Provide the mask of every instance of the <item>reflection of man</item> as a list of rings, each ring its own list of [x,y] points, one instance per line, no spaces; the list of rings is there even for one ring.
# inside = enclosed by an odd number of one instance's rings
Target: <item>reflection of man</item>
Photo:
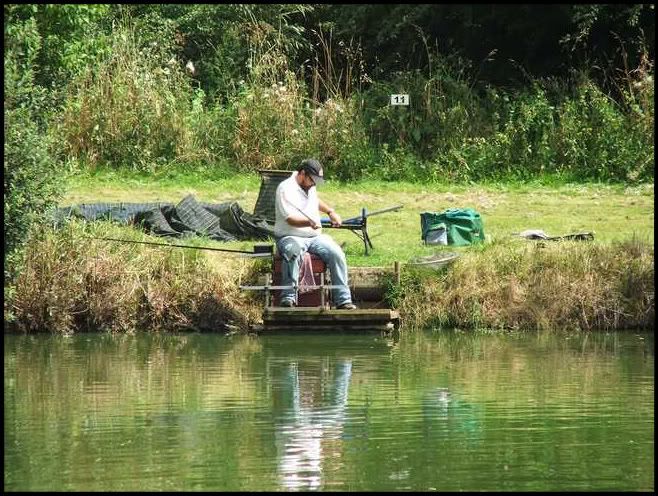
[[[330,272],[333,285],[341,286],[332,290],[332,297],[337,309],[351,310],[357,308],[352,302],[348,282],[348,274],[346,258],[340,246],[329,236],[321,233],[321,220],[318,212],[327,213],[333,226],[340,226],[342,221],[338,214],[318,197],[315,187],[324,181],[322,165],[315,158],[302,161],[297,171],[292,173],[291,177],[281,182],[277,187],[275,203],[275,223],[274,230],[277,243],[277,248],[283,259],[282,270],[282,286],[298,285],[302,260],[305,252],[318,255],[327,266]],[[281,290],[281,306],[290,307],[296,305],[294,289]]]
[[[279,466],[279,474],[282,485],[287,489],[315,489],[320,488],[323,457],[323,444],[330,440],[338,440],[342,437],[351,371],[351,360],[345,360],[336,364],[330,404],[314,404],[311,396],[307,396],[301,387],[297,363],[291,363],[287,371],[285,386],[291,394],[291,404],[284,414],[284,422],[278,427],[276,435],[281,452]]]

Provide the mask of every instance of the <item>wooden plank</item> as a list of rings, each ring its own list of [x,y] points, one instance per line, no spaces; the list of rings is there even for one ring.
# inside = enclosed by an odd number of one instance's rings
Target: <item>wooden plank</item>
[[[356,322],[367,321],[378,322],[395,320],[395,318],[388,315],[382,316],[338,316],[332,315],[322,316],[318,316],[279,314],[264,314],[262,319],[269,321],[286,321],[309,322]]]
[[[263,327],[268,328],[283,328],[303,330],[324,329],[328,330],[339,329],[364,329],[385,328],[394,327],[393,322],[381,323],[363,323],[341,324],[338,325],[334,324],[327,324],[301,325],[292,323],[282,323],[277,322],[273,323],[263,323]]]
[[[385,317],[390,318],[398,318],[400,314],[395,310],[389,309],[371,308],[348,310],[330,309],[319,307],[266,307],[264,310],[264,315],[279,315],[296,316],[293,318],[311,317],[315,318],[322,317],[336,316],[343,317],[347,319],[352,318],[381,318]]]
[[[285,321],[263,321],[263,326],[285,326],[302,328],[317,327],[335,328],[344,327],[361,327],[372,326],[377,327],[386,326],[389,324],[396,324],[392,321],[366,322],[368,321],[346,322],[320,322],[312,323],[295,321],[297,322]]]
[[[373,308],[350,310],[341,310],[318,307],[266,307],[263,313],[263,325],[254,331],[259,332],[288,331],[293,332],[335,332],[390,331],[396,328],[399,322],[399,315],[398,311],[390,309]]]
[[[394,330],[395,326],[392,322],[387,323],[371,325],[373,324],[347,325],[326,325],[321,324],[307,325],[273,324],[265,324],[254,329],[255,332],[272,332],[276,331],[293,332],[342,332],[346,333],[353,332],[386,332]]]
[[[307,316],[302,317],[282,315],[272,316],[263,315],[263,321],[267,323],[271,322],[275,322],[279,323],[286,322],[311,324],[315,323],[320,324],[344,324],[348,325],[360,323],[376,323],[389,322],[398,319],[386,317],[376,318],[352,317],[330,316],[322,318],[314,318]]]

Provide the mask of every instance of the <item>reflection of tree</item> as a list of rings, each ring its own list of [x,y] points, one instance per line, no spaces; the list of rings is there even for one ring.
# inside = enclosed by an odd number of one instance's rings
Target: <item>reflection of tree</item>
[[[279,454],[279,478],[283,488],[292,490],[307,489],[318,489],[322,482],[323,460],[328,459],[337,460],[341,455],[343,429],[352,364],[351,360],[345,359],[335,364],[329,395],[322,394],[319,402],[313,390],[315,377],[300,375],[298,362],[290,363],[284,373],[281,392],[288,400],[276,430],[277,450]]]

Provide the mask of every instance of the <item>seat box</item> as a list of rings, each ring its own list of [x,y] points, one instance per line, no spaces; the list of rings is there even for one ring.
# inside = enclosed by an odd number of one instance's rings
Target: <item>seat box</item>
[[[298,307],[316,307],[321,305],[321,289],[315,289],[302,293],[298,294]],[[326,265],[318,255],[311,254],[311,260],[314,279],[318,286],[320,283],[320,275],[325,273],[325,284],[329,284],[326,278]],[[281,285],[281,278],[283,258],[276,253],[273,260],[273,285]],[[273,305],[279,307],[281,291],[276,289],[273,293]],[[325,304],[329,304],[329,291],[325,300]]]

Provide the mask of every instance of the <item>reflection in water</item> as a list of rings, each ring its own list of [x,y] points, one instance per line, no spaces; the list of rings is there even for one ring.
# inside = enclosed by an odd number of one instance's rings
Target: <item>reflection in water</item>
[[[477,405],[474,405],[459,398],[457,394],[453,394],[448,388],[442,387],[432,388],[423,395],[422,406],[426,437],[433,438],[432,434],[438,426],[438,432],[448,434],[458,432],[468,434],[462,438],[466,441],[479,441],[481,433],[481,412]]]
[[[78,335],[68,338],[46,335],[4,336],[4,486],[7,491],[51,492],[142,491],[292,491],[297,490],[384,491],[654,491],[654,334],[485,334],[440,332],[405,336],[394,344],[368,335],[219,336],[215,335]]]
[[[291,399],[290,404],[283,412],[282,418],[276,429],[277,450],[280,458],[278,469],[280,482],[283,488],[293,490],[305,490],[318,489],[322,483],[323,456],[329,455],[333,458],[340,456],[340,441],[342,436],[352,365],[351,360],[343,359],[334,366],[333,381],[329,389],[329,400],[318,403],[311,389],[313,384],[306,384],[300,381],[299,362],[291,362],[286,369],[283,385],[287,390],[283,393]],[[302,388],[308,386],[309,390]]]

